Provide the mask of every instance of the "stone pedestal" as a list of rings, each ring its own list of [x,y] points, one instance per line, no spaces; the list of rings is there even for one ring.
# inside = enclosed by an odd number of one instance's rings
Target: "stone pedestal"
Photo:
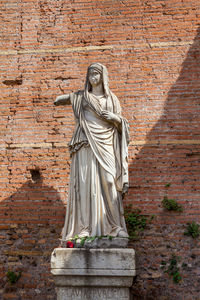
[[[132,284],[133,278],[135,275],[135,253],[133,249],[100,249],[66,248],[55,248],[51,257],[51,271],[54,276],[57,294],[57,300],[116,300],[130,300],[130,293],[129,289]]]

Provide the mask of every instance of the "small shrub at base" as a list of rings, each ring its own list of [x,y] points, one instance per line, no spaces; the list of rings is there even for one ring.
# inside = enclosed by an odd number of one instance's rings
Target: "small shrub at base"
[[[154,217],[154,215],[150,216],[146,216],[142,215],[140,210],[138,209],[132,209],[132,205],[126,207],[124,213],[125,221],[126,223],[129,236],[130,239],[134,239],[138,238],[139,233],[144,230],[147,226],[147,224],[151,222]]]
[[[8,280],[11,284],[15,284],[19,279],[21,276],[21,271],[17,274],[14,272],[9,270],[6,274]]]
[[[166,196],[165,195],[162,201],[162,204],[164,208],[170,211],[173,211],[182,212],[183,210],[182,206],[178,204],[176,200],[172,199],[170,199]]]
[[[200,235],[200,225],[198,224],[194,221],[191,223],[187,223],[187,229],[184,233],[184,235],[190,236],[195,239],[199,237]]]
[[[179,260],[180,262],[180,257],[173,254],[170,259],[169,262],[170,263],[167,263],[164,261],[161,262],[161,269],[163,269],[166,274],[167,272],[169,276],[172,277],[174,283],[178,284],[181,280],[182,279],[178,265]]]

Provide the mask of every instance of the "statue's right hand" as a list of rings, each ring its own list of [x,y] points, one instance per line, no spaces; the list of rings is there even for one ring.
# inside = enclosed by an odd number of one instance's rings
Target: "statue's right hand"
[[[54,105],[64,105],[69,104],[67,103],[71,101],[70,100],[69,95],[60,95],[62,96],[58,96],[54,102]]]
[[[54,102],[54,105],[60,105],[62,101],[62,96],[58,96]]]

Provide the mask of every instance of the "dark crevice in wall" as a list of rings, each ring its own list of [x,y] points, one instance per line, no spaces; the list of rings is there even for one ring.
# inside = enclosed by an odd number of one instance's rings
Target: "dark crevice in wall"
[[[8,86],[22,85],[23,81],[22,79],[13,79],[15,80],[9,79],[11,80],[4,80],[2,83]]]

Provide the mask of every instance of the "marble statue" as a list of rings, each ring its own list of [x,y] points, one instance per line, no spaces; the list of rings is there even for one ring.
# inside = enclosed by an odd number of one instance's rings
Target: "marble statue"
[[[62,233],[62,240],[66,241],[78,235],[79,237],[110,236],[122,238],[128,237],[123,212],[122,200],[123,194],[128,190],[128,155],[129,129],[127,120],[122,117],[120,104],[118,98],[110,91],[108,83],[108,75],[106,67],[99,63],[93,63],[88,68],[84,90],[80,90],[76,92],[65,95],[58,96],[54,104],[56,105],[71,104],[73,109],[76,124],[74,133],[69,146],[71,157],[70,186],[64,227]]]

